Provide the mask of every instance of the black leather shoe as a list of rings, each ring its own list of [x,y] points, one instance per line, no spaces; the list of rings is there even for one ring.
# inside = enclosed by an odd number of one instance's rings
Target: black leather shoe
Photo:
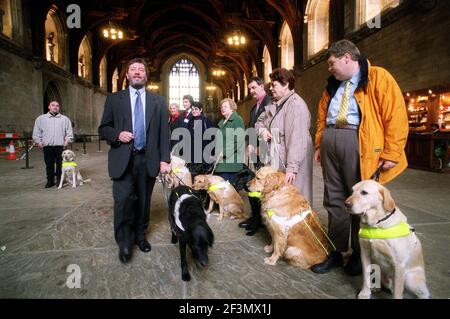
[[[311,270],[315,273],[319,274],[323,274],[329,272],[332,268],[341,267],[343,263],[343,259],[341,253],[337,251],[333,251],[324,262],[315,265],[311,267]]]
[[[350,276],[355,276],[362,275],[362,266],[361,259],[359,254],[352,254],[349,260],[345,266],[344,269],[345,273]]]
[[[123,263],[127,263],[131,258],[131,253],[129,249],[127,248],[122,248],[124,249],[119,249],[119,260]]]
[[[136,245],[138,246],[141,251],[146,253],[151,251],[151,245],[148,241],[144,239],[145,240],[137,241],[136,240]]]
[[[247,229],[249,231],[245,234],[248,236],[253,236],[257,233],[258,229],[258,226],[257,228]]]
[[[45,188],[50,188],[54,186],[56,184],[52,181],[48,181],[45,186]]]
[[[247,227],[249,227],[251,223],[252,219],[250,218],[247,219],[239,223],[238,225],[240,228],[244,228],[248,230]]]

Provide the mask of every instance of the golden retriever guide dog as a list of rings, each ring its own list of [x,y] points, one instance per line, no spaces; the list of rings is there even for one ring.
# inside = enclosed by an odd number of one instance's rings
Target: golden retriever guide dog
[[[403,298],[403,292],[405,288],[420,298],[429,298],[430,294],[426,284],[423,255],[420,241],[414,232],[407,223],[407,218],[395,204],[388,189],[373,180],[364,180],[353,186],[353,194],[344,202],[350,214],[361,215],[359,239],[361,250],[361,257],[363,269],[363,286],[357,297],[361,299],[367,299],[371,297],[370,274],[372,264],[379,265],[381,273],[381,284],[386,288],[390,289],[396,299]]]
[[[299,192],[295,186],[285,184],[285,174],[281,172],[275,172],[271,167],[263,167],[257,171],[256,177],[249,182],[249,190],[255,192],[261,192],[262,214],[262,218],[271,236],[272,243],[264,247],[265,252],[273,254],[271,256],[264,259],[265,264],[275,265],[280,257],[286,260],[291,265],[305,269],[322,262],[326,259],[329,250],[327,241],[324,232],[317,215],[311,208],[309,203]]]
[[[206,190],[211,199],[207,213],[210,214],[213,209],[214,202],[219,205],[219,221],[222,221],[225,216],[233,216],[239,218],[244,217],[244,204],[242,198],[232,185],[227,181],[225,181],[222,177],[214,175],[198,175],[194,177],[193,190]]]

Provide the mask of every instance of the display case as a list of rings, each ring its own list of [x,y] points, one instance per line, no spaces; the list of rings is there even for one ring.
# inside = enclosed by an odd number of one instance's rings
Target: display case
[[[424,95],[424,96],[419,95],[419,96],[408,99],[407,100],[408,114],[409,126],[410,132],[424,132],[430,130],[430,125],[432,120],[430,120],[430,111],[432,110],[435,98],[428,96]]]
[[[429,89],[419,91],[406,93],[406,100],[409,124],[409,133],[406,149],[409,167],[419,169],[436,171],[437,172],[450,172],[450,90],[436,90]]]
[[[407,93],[405,98],[407,106],[409,125],[409,131],[413,133],[417,132],[418,133],[431,131],[431,124],[438,124],[441,132],[450,132],[450,91],[441,93],[435,93],[431,90]]]
[[[440,100],[438,119],[438,123],[440,127],[441,131],[446,132],[446,131],[450,132],[450,91],[449,93],[441,94],[440,97],[439,102]]]

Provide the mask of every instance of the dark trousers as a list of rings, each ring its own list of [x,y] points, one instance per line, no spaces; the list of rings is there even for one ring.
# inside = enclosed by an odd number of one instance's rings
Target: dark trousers
[[[237,172],[231,173],[225,172],[221,172],[219,173],[215,173],[215,175],[217,175],[221,177],[225,180],[231,182],[229,183],[233,184],[237,181],[238,177],[238,173]]]
[[[349,214],[345,209],[344,202],[352,193],[352,186],[360,181],[360,172],[358,131],[347,129],[324,128],[322,135],[322,139],[320,149],[324,183],[324,207],[328,213],[328,230],[330,238],[338,251],[343,252],[348,250],[349,236],[351,236],[351,246],[354,252],[358,254],[360,250],[358,237],[359,227],[359,216]]]
[[[114,231],[115,239],[120,248],[131,248],[134,242],[145,239],[145,234],[149,224],[151,196],[156,178],[149,176],[146,165],[146,158],[145,154],[140,154],[131,156],[128,166],[123,176],[118,179],[113,179],[114,217]]]
[[[46,166],[47,181],[51,182],[55,182],[55,174],[58,180],[60,179],[62,170],[62,158],[63,146],[44,146],[43,149],[44,155],[44,159]]]

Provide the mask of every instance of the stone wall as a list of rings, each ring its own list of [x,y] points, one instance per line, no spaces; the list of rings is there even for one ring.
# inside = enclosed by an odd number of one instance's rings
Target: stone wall
[[[47,108],[44,104],[44,94],[50,82],[61,97],[61,112],[69,117],[75,124],[75,133],[80,134],[97,134],[97,128],[100,122],[107,93],[96,88],[90,84],[44,61],[35,61],[10,52],[8,50],[0,49],[0,125],[0,132],[18,132],[22,134],[31,134],[36,117],[43,113]]]

